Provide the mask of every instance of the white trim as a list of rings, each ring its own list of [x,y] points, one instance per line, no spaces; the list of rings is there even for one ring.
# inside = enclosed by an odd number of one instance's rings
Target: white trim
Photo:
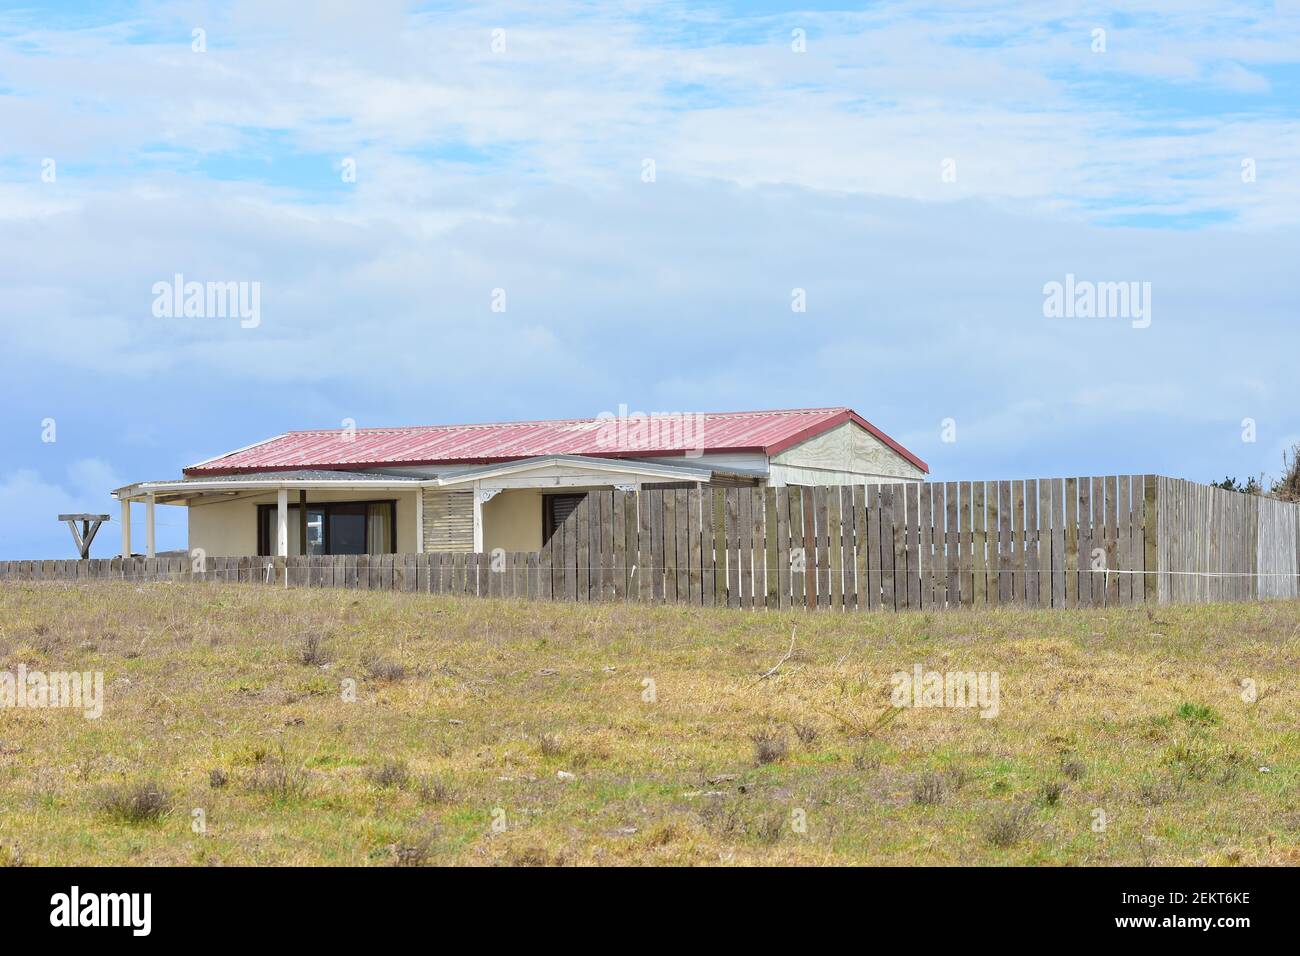
[[[473,521],[473,552],[478,553],[483,553],[483,500],[481,496],[481,488],[476,480],[473,487],[473,509],[472,513]]]
[[[582,475],[503,478],[492,481],[484,481],[481,487],[499,490],[530,489],[611,487],[628,484],[622,476],[598,475]],[[676,480],[705,481],[709,479],[692,476],[688,478],[681,478]],[[639,486],[642,481],[639,479],[631,484]],[[658,476],[658,480],[663,480],[663,476]]]
[[[415,490],[436,482],[410,480],[398,481],[382,478],[371,480],[364,479],[332,480],[255,479],[246,481],[235,479],[204,481],[189,480],[181,481],[141,482],[114,490],[112,494],[119,500],[139,500],[148,493],[184,494],[189,492],[238,491],[258,490],[265,491],[308,489],[324,489]]]
[[[131,554],[131,514],[130,499],[121,501],[122,546],[122,558],[130,558]]]
[[[466,473],[435,479],[439,487],[447,487],[472,483],[477,487],[482,482],[503,487],[529,487],[528,481],[536,482],[535,486],[545,486],[549,484],[611,484],[608,480],[591,480],[595,476],[619,475],[697,481],[709,481],[714,471],[708,468],[662,465],[618,459],[602,459],[579,456],[546,456],[491,466]],[[528,479],[526,473],[557,466],[570,468],[575,472],[587,474],[556,476]],[[510,478],[509,483],[492,480]]]
[[[276,554],[281,557],[288,557],[288,489],[283,488],[278,491],[277,498],[277,545]]]

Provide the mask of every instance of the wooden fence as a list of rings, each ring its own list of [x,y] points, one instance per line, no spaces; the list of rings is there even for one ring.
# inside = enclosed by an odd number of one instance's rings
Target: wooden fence
[[[155,558],[0,562],[0,580],[208,580],[299,587],[343,587],[578,601],[633,601],[741,608],[913,609],[1013,605],[1029,607],[1099,607],[1159,602],[1293,598],[1300,595],[1300,507],[1149,474],[1056,479],[773,488],[705,488],[591,492],[538,552],[447,553],[365,556]]]

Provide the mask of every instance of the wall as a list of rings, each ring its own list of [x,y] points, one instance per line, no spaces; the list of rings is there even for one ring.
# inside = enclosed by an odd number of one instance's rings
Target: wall
[[[490,552],[499,548],[506,551],[538,551],[542,544],[542,491],[533,489],[513,489],[500,492],[483,505],[484,550]]]
[[[789,485],[834,485],[885,480],[924,480],[925,473],[866,430],[850,421],[838,427],[790,448],[773,457],[770,465],[771,483],[774,487]]]
[[[257,505],[277,503],[276,491],[229,501],[219,501],[188,506],[190,551],[200,547],[208,555],[234,556],[255,555],[257,550]],[[308,491],[308,505],[321,502],[359,500],[396,500],[397,549],[400,554],[417,552],[415,491],[377,490],[363,493],[352,493],[341,491]],[[298,492],[290,491],[290,505],[296,504]]]

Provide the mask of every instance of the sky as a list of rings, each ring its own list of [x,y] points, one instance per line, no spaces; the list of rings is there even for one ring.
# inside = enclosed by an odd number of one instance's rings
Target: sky
[[[1300,327],[1300,1],[1099,3],[698,3],[110,2],[0,3],[0,559],[75,556],[61,512],[111,513],[92,553],[109,557],[120,545],[115,486],[178,476],[184,466],[287,430],[592,416],[621,407],[652,413],[848,405],[929,462],[936,481],[1151,472],[1203,481],[1279,471],[1282,453],[1300,439]],[[183,283],[236,283],[248,307],[239,315],[170,313],[176,276]],[[1134,307],[1048,314],[1051,284],[1124,283]],[[159,508],[158,548],[186,547],[185,511]]]

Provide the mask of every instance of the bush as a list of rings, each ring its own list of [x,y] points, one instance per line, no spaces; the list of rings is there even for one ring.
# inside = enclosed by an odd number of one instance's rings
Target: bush
[[[416,790],[418,799],[425,804],[439,804],[449,802],[452,798],[449,788],[442,780],[426,777],[422,777],[419,782]]]
[[[755,759],[760,766],[784,760],[788,750],[786,738],[766,729],[756,733],[751,736],[755,751]]]
[[[305,638],[298,658],[302,664],[308,666],[320,666],[328,662],[329,658],[325,650],[322,638],[317,634],[311,634]]]
[[[1078,782],[1086,775],[1086,766],[1083,761],[1074,756],[1066,755],[1062,755],[1060,768],[1062,774],[1070,780]]]
[[[401,760],[387,760],[380,765],[372,768],[367,772],[368,779],[377,786],[384,789],[402,789],[407,785],[409,778],[407,764]]]
[[[428,839],[413,843],[398,843],[393,848],[393,862],[395,866],[403,867],[424,866],[429,859],[431,847]]]
[[[309,785],[306,775],[301,769],[290,767],[281,760],[258,764],[248,782],[248,789],[253,792],[268,795],[277,800],[284,801],[300,799],[306,795]]]
[[[986,831],[986,839],[993,847],[1006,848],[1012,846],[1022,838],[1030,822],[1030,809],[1026,807],[1013,807],[1000,812],[992,818]]]
[[[926,774],[913,781],[912,790],[913,803],[924,806],[931,806],[939,804],[944,796],[944,781],[938,774]]]
[[[173,803],[171,795],[157,782],[150,781],[115,785],[103,790],[98,799],[98,809],[121,822],[134,823],[156,822],[172,811]]]
[[[406,677],[408,672],[406,667],[399,663],[382,658],[370,658],[365,661],[366,669],[371,677],[377,680],[391,682],[399,681]]]

